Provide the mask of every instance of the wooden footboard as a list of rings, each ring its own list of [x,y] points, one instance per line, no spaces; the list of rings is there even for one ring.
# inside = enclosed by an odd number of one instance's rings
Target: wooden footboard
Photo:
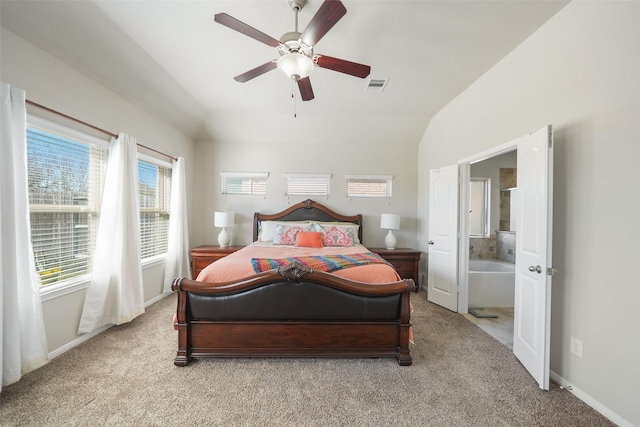
[[[292,264],[284,268],[254,275],[240,282],[206,283],[185,279],[175,279],[172,289],[178,293],[177,317],[178,349],[174,364],[184,367],[194,357],[395,357],[400,365],[410,365],[412,361],[409,350],[410,310],[410,296],[415,286],[411,279],[390,283],[372,284],[350,281],[327,273],[312,271],[296,264]]]

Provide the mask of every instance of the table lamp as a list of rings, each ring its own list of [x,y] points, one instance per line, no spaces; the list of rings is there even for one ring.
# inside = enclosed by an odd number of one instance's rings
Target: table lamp
[[[214,217],[214,227],[222,227],[222,231],[219,233],[218,240],[220,247],[228,247],[231,239],[230,233],[225,228],[234,226],[235,216],[233,212],[220,212],[216,211]]]
[[[380,227],[383,229],[389,229],[388,233],[385,238],[385,245],[387,249],[395,249],[397,242],[396,238],[392,231],[393,230],[398,230],[400,223],[400,216],[396,214],[381,214],[381,220]]]

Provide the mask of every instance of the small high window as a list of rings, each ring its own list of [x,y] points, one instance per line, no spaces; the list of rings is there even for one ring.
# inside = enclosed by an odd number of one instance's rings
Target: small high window
[[[267,183],[268,173],[235,172],[221,172],[222,184],[222,194],[237,195],[267,195]]]
[[[392,197],[392,182],[393,176],[389,175],[346,175],[347,187],[347,197],[354,198],[388,198]]]
[[[285,196],[328,196],[330,193],[330,174],[285,174]]]

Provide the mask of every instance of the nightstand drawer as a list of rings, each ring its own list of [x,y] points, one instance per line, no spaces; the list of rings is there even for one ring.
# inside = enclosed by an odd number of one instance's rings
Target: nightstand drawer
[[[414,273],[416,264],[414,261],[409,261],[391,260],[391,262],[402,279],[406,278],[410,278],[415,280],[416,282],[417,278]]]
[[[235,246],[223,247],[206,245],[204,246],[200,246],[191,249],[191,261],[192,279],[195,280],[202,270],[212,263],[242,248],[242,246]]]
[[[419,271],[419,262],[421,255],[421,251],[413,249],[405,248],[388,249],[382,248],[370,248],[371,251],[376,253],[393,265],[401,279],[413,279],[416,286],[416,292],[418,291],[420,284],[418,279]]]
[[[217,260],[223,258],[221,257],[204,257],[202,258],[194,258],[193,261],[193,268],[196,270],[201,270],[208,266],[210,264]]]

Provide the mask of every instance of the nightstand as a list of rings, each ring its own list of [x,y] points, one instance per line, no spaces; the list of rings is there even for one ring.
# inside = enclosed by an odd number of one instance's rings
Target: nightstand
[[[392,264],[402,279],[413,279],[416,286],[416,293],[419,289],[419,262],[421,255],[421,251],[413,249],[407,248],[385,249],[387,248],[369,248],[372,252],[376,253]]]
[[[209,245],[204,245],[190,249],[192,278],[195,280],[200,272],[208,265],[242,248],[244,246],[232,246],[224,247]]]

